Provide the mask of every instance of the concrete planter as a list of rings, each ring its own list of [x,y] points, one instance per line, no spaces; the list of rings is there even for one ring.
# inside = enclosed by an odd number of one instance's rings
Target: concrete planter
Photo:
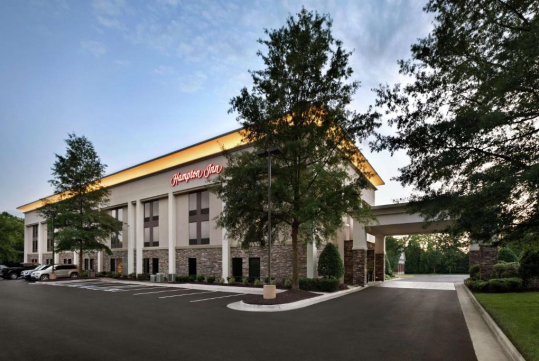
[[[49,280],[56,280],[57,278],[57,277],[56,273],[51,273],[49,276]]]
[[[266,299],[275,299],[276,297],[276,285],[264,285],[263,288],[263,298]]]

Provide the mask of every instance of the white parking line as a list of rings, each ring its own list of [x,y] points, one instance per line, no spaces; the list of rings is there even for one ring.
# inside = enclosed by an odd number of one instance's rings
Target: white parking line
[[[122,292],[133,291],[146,290],[150,290],[161,289],[164,287],[156,286],[147,286],[143,288],[130,289],[132,288],[126,289],[119,289],[112,292]],[[138,286],[140,286],[139,284]]]
[[[152,294],[168,292],[181,291],[185,291],[189,289],[176,289],[174,290],[157,291],[153,292],[141,293],[134,294],[133,296],[140,295]]]
[[[181,297],[185,296],[194,295],[209,293],[214,293],[217,291],[210,291],[206,292],[201,292],[186,294],[178,295],[168,296],[158,297],[162,299],[163,298]]]
[[[192,303],[195,302],[199,302],[211,300],[225,298],[229,297],[233,297],[245,295],[246,294],[233,294],[235,295],[230,295],[218,297],[209,298],[203,299],[189,301]]]

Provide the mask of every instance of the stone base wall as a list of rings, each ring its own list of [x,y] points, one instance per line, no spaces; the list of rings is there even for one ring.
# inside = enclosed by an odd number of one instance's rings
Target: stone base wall
[[[59,256],[59,264],[64,264],[64,260],[71,259],[71,263],[74,264],[75,262],[75,254],[72,252],[69,252],[65,253],[60,253]]]
[[[374,281],[375,279],[375,253],[374,249],[368,249],[367,252],[367,278],[368,282]]]
[[[27,257],[26,263],[27,261],[27,263],[31,263],[33,259],[38,259],[38,263],[39,261],[39,255],[37,254],[28,254]]]
[[[489,280],[490,276],[493,271],[494,267],[498,260],[498,250],[497,246],[490,246],[480,245],[480,276],[481,280]]]
[[[176,249],[176,273],[179,275],[189,275],[188,260],[190,258],[196,258],[197,262],[197,275],[212,276],[218,278],[222,277],[222,248],[204,248],[182,249]]]
[[[292,245],[272,245],[271,252],[271,275],[280,283],[283,279],[292,279]],[[231,247],[230,253],[232,258],[242,258],[242,272],[245,277],[249,275],[249,258],[260,258],[260,275],[263,280],[267,277],[268,267],[268,248],[256,246],[245,250],[240,248]],[[298,269],[299,277],[307,277],[307,257],[305,244],[300,243],[298,246]],[[230,267],[229,274],[232,275],[232,261]]]
[[[94,252],[90,253],[85,253],[83,256],[83,258],[82,269],[85,270],[85,268],[84,266],[86,262],[85,260],[88,259],[88,271],[91,267],[91,263],[90,260],[93,259],[93,270],[96,271],[97,271],[98,265],[98,254],[97,252]]]
[[[102,270],[105,272],[111,272],[111,259],[123,259],[127,260],[127,251],[112,251],[112,255],[111,256],[107,255],[109,254],[103,253],[103,266]],[[126,264],[122,264],[122,267],[125,268],[125,272],[123,273],[127,273],[127,262],[124,263]],[[116,268],[118,264],[118,262],[117,261],[116,264]],[[96,266],[97,268],[97,264],[96,262]],[[116,270],[113,271],[116,272]]]
[[[153,262],[152,259],[157,257],[159,260],[158,265],[159,263],[158,269],[159,267],[158,273],[163,273],[168,275],[168,262],[169,258],[168,249],[163,249],[159,250],[143,250],[143,258],[150,258],[149,265],[149,273],[152,273]],[[127,258],[127,251],[125,256]],[[126,264],[124,267],[128,266]]]
[[[480,250],[469,251],[469,266],[470,268],[475,265],[480,265],[481,255],[481,254]]]
[[[52,258],[52,253],[44,253],[43,255],[42,253],[42,258],[40,262],[40,264],[44,265],[47,264],[47,259],[52,259],[53,257]]]
[[[375,280],[378,281],[384,281],[385,279],[385,253],[376,253],[375,256]]]
[[[353,245],[353,241],[351,240],[346,240],[348,241],[344,241],[344,264],[345,270],[344,279],[344,283],[348,285],[352,285],[353,283],[353,265],[354,265],[353,261],[354,257],[352,249]]]
[[[367,250],[352,250],[353,254],[353,285],[365,286],[367,282]]]

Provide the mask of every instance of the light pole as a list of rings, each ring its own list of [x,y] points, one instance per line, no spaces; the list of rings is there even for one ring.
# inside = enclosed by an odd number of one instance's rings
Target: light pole
[[[272,299],[276,298],[276,289],[275,285],[272,285],[271,278],[271,184],[272,180],[271,169],[271,155],[282,154],[281,149],[277,146],[273,146],[266,149],[259,150],[256,154],[260,157],[268,157],[268,284],[264,285],[264,299]]]

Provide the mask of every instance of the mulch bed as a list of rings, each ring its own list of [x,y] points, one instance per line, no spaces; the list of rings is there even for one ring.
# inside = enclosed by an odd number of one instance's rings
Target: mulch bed
[[[60,282],[67,281],[84,280],[95,280],[99,279],[98,277],[86,278],[88,277],[83,277],[71,278],[67,277],[65,278],[58,278],[54,280],[49,279],[45,281],[38,281],[41,282]]]
[[[247,304],[258,305],[274,305],[285,304],[294,302],[315,297],[320,295],[308,291],[302,290],[288,290],[288,291],[277,294],[275,299],[264,299],[262,295],[253,296],[242,301]]]

